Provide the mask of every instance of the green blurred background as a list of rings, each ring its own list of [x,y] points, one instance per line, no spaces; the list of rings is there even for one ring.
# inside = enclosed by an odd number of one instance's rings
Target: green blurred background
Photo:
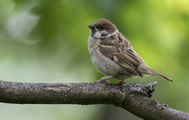
[[[87,41],[89,34],[89,29],[87,26],[100,18],[106,18],[113,22],[118,27],[120,32],[124,34],[131,42],[135,49],[152,68],[172,78],[174,80],[173,84],[157,76],[138,77],[129,79],[126,83],[141,83],[146,84],[153,81],[158,81],[153,98],[163,103],[167,104],[171,107],[178,110],[189,112],[189,98],[188,94],[189,74],[189,0],[110,0],[96,0],[94,1],[86,0],[0,0],[0,79],[5,81],[45,83],[70,82],[93,82],[104,76],[97,72],[90,61],[87,45]],[[37,119],[44,120],[93,120],[142,120],[120,108],[108,105],[93,105],[89,106],[73,105],[17,105],[0,103],[0,120],[33,120]],[[112,82],[119,82],[113,79]]]

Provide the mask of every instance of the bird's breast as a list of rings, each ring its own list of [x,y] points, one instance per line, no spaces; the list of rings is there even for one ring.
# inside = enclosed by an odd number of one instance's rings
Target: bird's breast
[[[99,49],[100,39],[90,38],[89,39],[88,44],[90,56],[91,56],[91,60],[93,64],[96,68],[99,71],[106,75],[116,76],[114,75],[116,75],[119,70],[120,72],[120,66],[110,59],[106,57],[101,53]]]

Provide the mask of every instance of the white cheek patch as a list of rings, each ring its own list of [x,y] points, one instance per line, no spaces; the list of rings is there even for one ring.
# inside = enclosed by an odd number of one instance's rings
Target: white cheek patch
[[[118,33],[118,30],[116,30],[114,33],[111,34],[107,32],[106,30],[103,30],[103,31],[97,31],[92,35],[92,31],[91,31],[90,37],[94,37],[94,38],[106,38],[106,37],[109,37],[116,34],[116,33]],[[91,35],[92,35],[92,36]]]
[[[101,36],[101,35],[100,31],[96,31],[94,35],[92,35],[96,38],[100,38]]]
[[[102,38],[107,37],[102,35],[108,35],[108,32],[104,30],[102,31],[96,31],[94,35],[93,36],[93,37],[98,38]]]

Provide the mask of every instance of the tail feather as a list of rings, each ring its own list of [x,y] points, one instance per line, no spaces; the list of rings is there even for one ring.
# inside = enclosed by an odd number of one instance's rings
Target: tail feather
[[[163,74],[151,69],[149,69],[149,71],[157,75],[159,75],[159,76],[164,78],[169,81],[173,82],[174,81],[170,78],[164,75]]]

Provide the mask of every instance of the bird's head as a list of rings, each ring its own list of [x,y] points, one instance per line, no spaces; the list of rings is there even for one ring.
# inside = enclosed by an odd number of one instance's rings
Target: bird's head
[[[113,35],[117,33],[118,31],[116,26],[108,20],[103,18],[101,19],[100,19],[96,21],[92,24],[88,26],[91,30],[91,32],[90,37],[99,38],[105,38]]]

